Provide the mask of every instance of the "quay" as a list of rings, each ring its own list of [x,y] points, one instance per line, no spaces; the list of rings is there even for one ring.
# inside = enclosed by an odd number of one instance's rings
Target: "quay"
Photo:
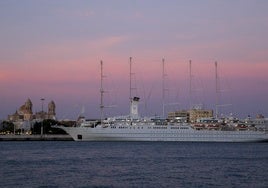
[[[0,135],[0,141],[73,141],[73,139],[68,135],[58,135],[54,134],[48,135],[50,134],[38,135],[29,135],[23,134],[21,135],[8,134],[4,135]]]

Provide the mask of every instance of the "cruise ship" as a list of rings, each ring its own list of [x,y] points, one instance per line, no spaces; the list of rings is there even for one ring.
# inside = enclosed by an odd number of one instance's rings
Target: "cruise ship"
[[[265,129],[259,130],[253,126],[242,124],[223,123],[215,119],[205,121],[201,121],[198,123],[192,123],[183,121],[179,122],[175,122],[159,118],[142,118],[139,116],[138,109],[139,97],[131,97],[131,75],[133,74],[131,71],[131,57],[130,59],[130,114],[126,116],[116,117],[112,117],[103,119],[103,111],[104,107],[103,102],[103,97],[104,91],[102,87],[103,71],[101,60],[101,89],[100,87],[101,102],[100,106],[101,110],[101,116],[100,120],[92,121],[84,121],[80,124],[72,127],[68,127],[60,125],[56,125],[53,127],[62,129],[76,141],[166,141],[189,142],[268,142],[268,131]]]
[[[230,125],[231,126],[224,126],[217,122],[211,123],[203,123],[195,124],[179,122],[170,122],[166,120],[158,118],[136,118],[137,114],[137,98],[134,97],[131,106],[132,111],[129,116],[123,117],[108,118],[100,122],[98,121],[83,122],[81,125],[72,127],[58,126],[54,126],[62,129],[72,137],[76,141],[166,141],[189,142],[268,142],[268,131],[260,131],[248,126],[247,127]]]
[[[191,126],[187,125],[183,125],[177,126],[178,125],[168,126],[146,125],[142,124],[136,125],[131,125],[124,124],[120,125],[114,125],[105,127],[99,126],[93,128],[85,127],[71,127],[55,126],[64,130],[76,141],[164,141],[197,142],[268,142],[268,137],[267,133],[258,131],[229,131],[207,130],[194,130]]]

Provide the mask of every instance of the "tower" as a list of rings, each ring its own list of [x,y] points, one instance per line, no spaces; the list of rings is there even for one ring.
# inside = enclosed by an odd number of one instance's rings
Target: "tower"
[[[28,98],[24,105],[22,105],[19,109],[18,114],[23,116],[23,120],[31,120],[32,118],[32,113],[33,115],[32,110],[32,103],[30,99]]]
[[[55,101],[51,101],[48,105],[48,119],[56,119],[56,106],[54,102]]]
[[[27,113],[32,114],[32,103],[30,99],[28,98],[26,102],[25,103],[25,109]]]

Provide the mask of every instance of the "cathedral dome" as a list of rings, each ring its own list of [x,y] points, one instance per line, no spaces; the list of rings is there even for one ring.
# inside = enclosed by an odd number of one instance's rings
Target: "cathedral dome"
[[[32,103],[30,99],[29,100],[29,97],[25,103],[26,106],[32,106]]]
[[[30,99],[28,98],[24,105],[23,105],[19,108],[19,112],[17,112],[21,115],[28,114],[32,114],[32,103]]]

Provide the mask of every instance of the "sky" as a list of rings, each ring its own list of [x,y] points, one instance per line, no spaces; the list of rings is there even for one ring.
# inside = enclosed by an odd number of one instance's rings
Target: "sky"
[[[187,109],[194,105],[199,105],[206,109],[215,109],[217,95],[222,106],[219,110],[222,115],[234,115],[245,119],[248,115],[255,117],[257,113],[268,117],[268,10],[268,0],[173,0],[168,1],[158,0],[135,0],[131,1],[119,0],[57,0],[53,1],[37,0],[0,0],[0,119],[6,119],[8,114],[12,114],[30,98],[33,104],[33,112],[39,112],[42,107],[41,98],[45,98],[44,107],[52,100],[56,103],[57,119],[75,119],[80,115],[84,115],[88,118],[100,118],[100,61],[103,60],[103,71],[105,76],[103,80],[105,106],[114,106],[105,110],[105,116],[124,115],[129,114],[129,58],[132,57],[132,95],[141,97],[139,109],[142,116],[162,115],[162,82],[164,77],[165,112]],[[216,94],[215,67],[216,60],[218,65],[218,85],[220,93]],[[165,73],[162,77],[162,58],[164,58],[164,67]],[[190,78],[193,86],[190,93]],[[190,59],[192,74],[190,77]]]

